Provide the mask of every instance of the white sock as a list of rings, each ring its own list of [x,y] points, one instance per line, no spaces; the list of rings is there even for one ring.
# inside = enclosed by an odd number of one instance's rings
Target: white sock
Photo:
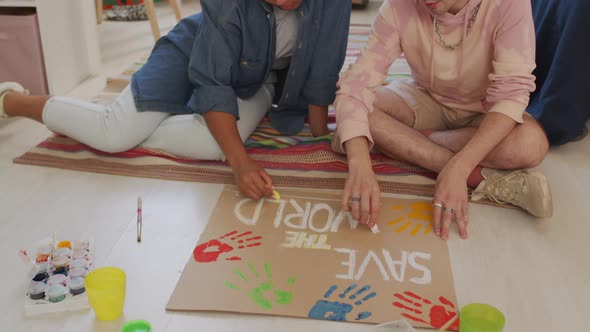
[[[0,83],[0,118],[4,118],[8,117],[4,110],[4,99],[5,95],[9,92],[15,92],[29,95],[29,92],[26,90],[19,84],[15,82],[3,82],[5,83]]]
[[[0,118],[4,118],[8,117],[4,111],[4,106],[3,108],[4,100],[4,96],[7,94],[5,93],[4,93],[0,95]]]

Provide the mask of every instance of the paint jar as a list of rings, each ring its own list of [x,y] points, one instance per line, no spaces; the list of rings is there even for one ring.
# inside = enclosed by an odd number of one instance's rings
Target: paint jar
[[[67,278],[65,275],[61,274],[57,274],[50,276],[47,282],[47,285],[50,286],[59,285],[66,286]]]
[[[36,264],[37,263],[47,262],[49,260],[49,256],[51,255],[40,254],[38,255],[37,256],[35,262],[36,260]]]
[[[83,294],[85,291],[84,278],[78,277],[71,279],[68,284],[69,290],[70,288],[70,293],[75,296],[81,294]]]
[[[47,288],[46,294],[50,302],[57,303],[62,301],[66,298],[66,294],[67,292],[66,287],[60,284],[56,284],[56,285],[49,286],[49,288]]]
[[[90,246],[90,245],[89,241],[74,241],[73,245],[73,249],[76,250],[89,250]]]
[[[62,267],[55,268],[51,275],[53,275],[62,274],[60,275],[68,276],[68,271],[65,266],[60,266]]]
[[[52,260],[52,264],[53,266],[56,270],[62,268],[66,269],[68,264],[70,263],[70,259],[66,256],[58,256],[60,257],[56,257]]]
[[[85,279],[85,286],[89,301],[96,315],[97,319],[107,321],[117,320],[122,314],[125,301],[126,285],[126,276],[124,271],[117,268],[110,267],[97,269],[89,273]]]
[[[29,289],[29,297],[33,300],[40,300],[44,298],[47,287],[46,283],[41,282],[33,281],[30,286]]]
[[[59,248],[58,248],[53,252],[53,256],[54,258],[59,257],[71,257],[71,253],[72,253],[71,249],[63,247]]]
[[[492,306],[486,304],[474,303],[463,307],[460,313],[460,332],[479,332],[483,331],[490,332],[502,332],[505,324],[505,317],[499,310]]]
[[[44,262],[36,264],[37,271],[38,275],[40,273],[48,273],[49,271],[49,264],[47,262]]]
[[[39,247],[37,251],[37,255],[47,255],[47,256],[51,255],[53,248],[51,245],[43,245]]]
[[[128,322],[122,327],[121,332],[151,332],[152,330],[150,323],[144,320],[133,320],[135,321],[130,321]]]
[[[86,276],[88,272],[89,271],[84,268],[72,268],[69,272],[69,276],[72,278],[82,278]]]
[[[43,262],[47,262],[51,254],[53,249],[51,245],[42,245],[37,249],[36,262],[38,263]]]
[[[73,252],[72,258],[75,259],[87,259],[89,255],[89,252],[86,250],[80,250],[78,249]]]
[[[47,272],[42,272],[44,273],[40,273],[36,274],[34,278],[33,277],[33,281],[37,282],[46,283],[49,276]]]
[[[72,269],[77,268],[85,268],[88,266],[88,262],[86,259],[82,258],[81,259],[77,259],[71,262],[70,266]]]
[[[65,248],[72,249],[72,246],[70,241],[62,241],[58,243],[57,247],[60,248]]]

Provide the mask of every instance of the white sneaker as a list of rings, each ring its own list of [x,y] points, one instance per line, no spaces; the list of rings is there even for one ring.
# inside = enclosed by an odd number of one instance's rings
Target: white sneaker
[[[3,104],[4,97],[7,92],[15,92],[23,94],[29,95],[29,91],[25,89],[19,84],[15,82],[3,82],[5,83],[0,83],[0,118],[5,118],[9,116],[4,112],[4,102]]]
[[[481,173],[485,180],[473,191],[472,198],[475,201],[485,198],[487,198],[498,203],[507,203],[518,206],[527,211],[534,216],[541,218],[551,217],[553,213],[551,191],[547,179],[543,174],[537,171],[522,170],[510,171],[503,171],[483,168]]]

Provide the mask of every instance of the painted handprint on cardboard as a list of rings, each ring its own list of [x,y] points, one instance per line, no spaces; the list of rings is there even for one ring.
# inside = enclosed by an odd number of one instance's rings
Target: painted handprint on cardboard
[[[229,261],[241,260],[241,257],[232,255],[237,251],[262,245],[261,240],[263,236],[251,236],[252,232],[248,231],[238,234],[238,231],[233,231],[215,239],[211,240],[201,244],[197,245],[193,252],[194,260],[200,263],[206,263],[215,262],[220,259],[231,260]]]
[[[352,284],[341,293],[338,295],[333,295],[338,286],[334,285],[330,287],[324,295],[322,299],[318,300],[314,306],[310,310],[308,314],[308,318],[324,320],[339,321],[345,321],[354,319],[349,314],[366,302],[378,295],[374,292],[369,292],[371,287],[367,285],[355,291],[357,284]],[[373,314],[368,311],[363,311],[356,314],[355,321],[363,320],[371,316]]]
[[[395,211],[401,211],[404,215],[404,216],[388,221],[387,225],[395,228],[395,232],[400,234],[407,233],[411,236],[416,236],[420,234],[428,235],[428,234],[432,233],[432,229],[433,209],[432,205],[426,202],[416,202],[406,206],[392,206],[391,209]]]
[[[395,299],[392,305],[402,310],[402,316],[412,321],[422,323],[430,326],[433,328],[439,328],[446,324],[451,319],[457,315],[457,310],[455,305],[443,296],[438,297],[438,303],[435,303],[416,294],[408,291],[394,294]],[[448,330],[453,330],[458,331],[460,322],[458,320],[450,326]]]
[[[276,305],[287,305],[291,303],[293,299],[293,294],[292,289],[295,283],[296,279],[293,277],[288,278],[286,289],[279,289],[275,281],[274,283],[270,264],[264,263],[264,273],[262,276],[252,263],[248,261],[247,265],[250,272],[245,272],[236,268],[233,273],[239,278],[241,285],[235,282],[226,281],[224,285],[234,290],[245,292],[252,301],[260,308],[264,310],[271,310]]]

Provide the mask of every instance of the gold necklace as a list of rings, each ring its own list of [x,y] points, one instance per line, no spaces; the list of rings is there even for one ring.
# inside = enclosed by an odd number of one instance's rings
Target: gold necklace
[[[456,43],[452,44],[448,44],[442,37],[436,15],[433,20],[434,28],[435,35],[437,40],[444,48],[452,51],[462,46],[464,40],[462,39]],[[468,24],[467,29],[466,36],[468,36],[472,28],[479,10],[482,3],[479,3],[473,10],[470,18]]]

